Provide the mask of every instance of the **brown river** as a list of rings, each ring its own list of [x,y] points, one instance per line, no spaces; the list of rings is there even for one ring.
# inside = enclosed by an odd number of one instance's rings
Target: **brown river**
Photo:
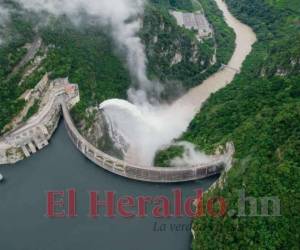
[[[252,45],[256,42],[256,35],[250,27],[242,23],[233,16],[229,11],[227,6],[223,0],[215,0],[218,6],[223,13],[226,22],[234,31],[236,35],[236,45],[235,50],[230,61],[229,60],[228,66],[214,74],[207,79],[202,83],[189,91],[183,96],[175,102],[173,106],[177,111],[182,110],[182,114],[185,114],[187,120],[191,120],[199,110],[204,102],[210,97],[210,95],[223,88],[230,83],[241,68],[243,63],[246,58],[250,53],[252,49]]]
[[[234,31],[236,35],[236,46],[233,54],[227,66],[212,75],[196,87],[191,89],[180,98],[170,105],[162,105],[158,107],[140,106],[133,105],[127,102],[112,100],[115,104],[110,107],[116,108],[109,113],[116,116],[111,118],[118,124],[117,128],[125,138],[129,138],[130,144],[129,149],[125,155],[125,160],[134,164],[151,166],[157,150],[171,143],[174,138],[178,138],[185,131],[192,120],[201,108],[203,103],[210,97],[210,95],[223,88],[230,83],[239,72],[245,59],[250,53],[252,49],[252,45],[256,42],[256,36],[252,29],[235,18],[229,11],[223,0],[216,0],[217,5],[223,13],[226,22]],[[121,116],[126,114],[126,118]]]

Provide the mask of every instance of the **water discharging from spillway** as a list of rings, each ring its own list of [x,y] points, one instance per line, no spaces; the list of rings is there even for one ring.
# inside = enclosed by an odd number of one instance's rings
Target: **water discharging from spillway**
[[[190,121],[188,112],[183,112],[183,109],[176,110],[171,106],[164,105],[158,106],[153,106],[146,103],[143,105],[135,105],[123,100],[114,99],[103,102],[100,107],[104,112],[106,119],[110,126],[109,132],[115,143],[121,148],[127,148],[127,152],[125,154],[125,160],[132,163],[137,163],[151,166],[156,150],[169,143],[175,138],[181,135],[181,133],[185,131]]]
[[[203,103],[211,94],[224,87],[232,81],[237,72],[231,68],[239,70],[247,55],[251,52],[252,46],[256,40],[256,36],[250,27],[243,24],[231,15],[225,3],[221,0],[215,0],[218,6],[222,11],[224,15],[226,23],[233,28],[236,34],[236,47],[233,55],[227,67],[220,71],[214,74],[198,86],[189,91],[171,105],[151,105],[147,102],[136,105],[124,100],[114,99],[103,102],[100,107],[104,112],[106,119],[110,126],[110,134],[115,143],[126,149],[125,156],[125,160],[132,163],[136,163],[144,165],[152,165],[155,152],[163,146],[170,144],[174,138],[179,137],[187,128],[192,119],[200,109]]]

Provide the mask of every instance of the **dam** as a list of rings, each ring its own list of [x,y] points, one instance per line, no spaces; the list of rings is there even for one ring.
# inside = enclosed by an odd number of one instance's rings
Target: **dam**
[[[98,166],[118,175],[131,179],[149,182],[169,183],[176,182],[182,182],[201,179],[221,173],[228,166],[234,151],[233,145],[227,143],[227,158],[217,157],[213,161],[208,164],[201,164],[193,166],[181,167],[172,167],[168,168],[128,164],[128,162],[115,158],[103,152],[87,141],[79,132],[73,122],[69,110],[80,100],[78,86],[75,84],[70,84],[67,79],[58,79],[49,83],[49,88],[44,98],[46,98],[45,104],[29,121],[5,135],[0,140],[0,164],[13,164],[26,158],[47,146],[48,142],[55,130],[62,114],[67,131],[73,143],[82,154]]]
[[[218,174],[225,170],[228,163],[222,159],[223,160],[217,160],[208,164],[198,164],[200,165],[185,168],[177,167],[172,167],[168,168],[137,165],[133,165],[121,160],[115,158],[106,154],[91,144],[80,134],[75,126],[65,103],[63,101],[62,105],[63,115],[66,128],[71,139],[78,149],[89,159],[97,165],[113,173],[132,179],[142,181],[167,183],[188,181],[206,178],[207,177]],[[231,159],[233,152],[234,152],[233,145],[227,143],[228,156],[227,160]]]

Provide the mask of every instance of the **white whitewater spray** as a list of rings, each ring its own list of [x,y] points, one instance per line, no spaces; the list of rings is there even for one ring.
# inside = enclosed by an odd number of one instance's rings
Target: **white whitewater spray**
[[[176,106],[164,105],[153,106],[146,102],[141,105],[132,104],[124,100],[112,99],[104,102],[100,105],[100,109],[103,111],[108,122],[112,127],[110,134],[112,138],[120,148],[126,149],[125,160],[131,163],[145,165],[149,166],[153,164],[153,161],[156,151],[162,147],[172,142],[173,139],[178,137],[186,130],[193,115],[189,112],[190,108],[189,105]]]
[[[166,145],[170,144],[174,138],[178,138],[187,128],[190,122],[201,107],[204,101],[213,93],[224,87],[233,80],[236,72],[227,67],[210,77],[197,87],[191,90],[185,95],[171,105],[167,106],[162,105],[158,106],[152,106],[145,102],[133,108],[132,104],[113,100],[108,101],[101,104],[100,108],[104,110],[106,116],[110,118],[114,122],[114,126],[121,136],[123,136],[130,146],[127,152],[126,159],[134,163],[145,164],[149,165],[153,163],[153,159],[156,151]],[[231,14],[228,10],[226,4],[221,0],[215,0],[219,8],[223,11],[227,24],[234,29],[236,36],[236,48],[232,57],[228,65],[233,68],[240,69],[242,64],[246,57],[251,51],[252,47],[256,40],[256,35],[249,27],[241,23],[235,18]],[[206,162],[213,159],[198,151],[190,144],[184,144],[185,152],[182,159],[177,158],[171,164],[178,166],[182,166],[193,165]],[[121,112],[124,116],[119,115]]]
[[[195,145],[188,142],[183,141],[183,142],[174,143],[174,145],[182,146],[184,148],[184,152],[182,156],[174,158],[171,162],[171,166],[179,167],[192,166],[198,165],[199,163],[203,164],[207,164],[211,162],[220,158],[221,157],[214,156],[210,156],[198,150],[197,150]]]

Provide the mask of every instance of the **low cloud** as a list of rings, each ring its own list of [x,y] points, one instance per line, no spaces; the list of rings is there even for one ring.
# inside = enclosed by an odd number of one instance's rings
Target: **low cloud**
[[[205,154],[205,153],[198,150],[197,149],[195,145],[188,142],[182,141],[184,142],[179,142],[174,145],[182,146],[184,148],[184,152],[182,156],[174,158],[171,162],[171,166],[182,167],[193,166],[201,164],[207,164],[211,162],[215,159],[215,156],[210,156]]]
[[[3,31],[5,28],[5,26],[7,22],[9,19],[9,10],[6,8],[0,5],[0,45],[2,44],[4,40],[4,36]]]
[[[137,34],[140,29],[142,24],[141,17],[143,15],[145,0],[58,0],[16,0],[25,8],[37,12],[46,11],[56,16],[63,15],[67,15],[76,24],[80,19],[79,14],[83,11],[92,16],[97,18],[101,24],[108,25],[111,27],[111,33],[120,51],[125,51],[128,67],[132,77],[137,83],[137,90],[133,88],[128,91],[129,100],[136,103],[144,102],[150,92],[160,92],[161,90],[160,84],[149,80],[146,75],[146,68],[147,60],[145,54],[144,47],[140,39]],[[140,90],[144,93],[141,95]]]

